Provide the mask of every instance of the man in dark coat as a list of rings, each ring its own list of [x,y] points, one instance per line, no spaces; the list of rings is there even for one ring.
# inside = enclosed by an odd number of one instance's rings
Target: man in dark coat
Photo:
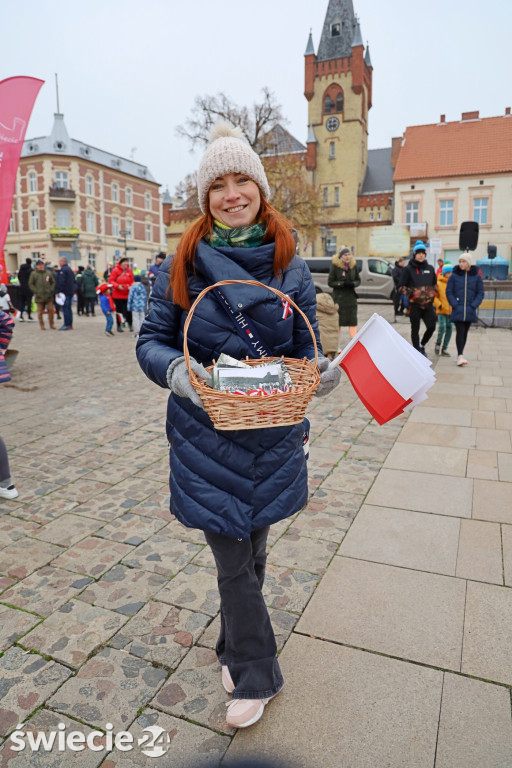
[[[394,283],[393,298],[395,316],[404,314],[404,294],[399,291],[400,287],[403,270],[405,267],[406,259],[403,255],[395,261],[395,265],[392,271],[392,275]]]
[[[66,256],[59,259],[60,270],[57,276],[56,289],[56,293],[63,293],[65,297],[65,301],[62,307],[64,325],[59,328],[59,330],[73,330],[72,300],[76,289],[75,277],[73,271],[69,266]]]
[[[419,239],[414,246],[412,255],[408,264],[403,270],[399,289],[408,296],[410,307],[411,339],[413,346],[426,357],[425,347],[435,331],[436,325],[436,313],[432,303],[437,292],[437,280],[434,268],[426,262],[426,245]],[[421,319],[426,325],[425,331],[420,343],[419,335],[420,323]]]
[[[33,294],[28,287],[29,278],[32,271],[32,259],[27,257],[24,264],[21,265],[18,271],[18,278],[20,287],[19,294],[19,298],[21,314],[19,318],[20,322],[24,321],[23,312],[26,310],[28,322],[36,322],[31,316],[31,307]]]

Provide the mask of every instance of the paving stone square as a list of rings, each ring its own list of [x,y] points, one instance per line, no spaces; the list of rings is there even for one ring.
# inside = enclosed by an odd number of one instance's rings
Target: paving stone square
[[[464,639],[461,670],[464,674],[472,675],[487,680],[512,685],[512,635],[510,631],[512,624],[512,590],[500,586],[469,581],[467,587],[467,596],[464,629]]]
[[[170,669],[174,669],[202,634],[210,619],[207,615],[159,602],[149,601],[108,643],[113,647]]]
[[[78,507],[78,502],[63,499],[51,498],[46,497],[18,505],[16,508],[16,516],[31,522],[43,525]],[[24,496],[22,501],[25,502]]]
[[[171,514],[169,508],[169,492],[158,491],[144,501],[133,506],[130,510],[135,514],[144,515],[153,518],[159,518],[167,522],[171,522],[174,518]]]
[[[301,567],[312,573],[320,574],[324,572],[338,547],[337,543],[302,536],[297,533],[286,532],[272,548],[268,555],[268,562],[277,565],[286,566],[293,569]]]
[[[224,733],[233,734],[235,729],[230,728],[225,721],[226,703],[230,700],[223,688],[221,681],[221,668],[214,651],[207,648],[196,647],[191,650],[168,680],[151,701],[152,706],[169,714],[187,719]]]
[[[8,545],[25,537],[35,537],[41,526],[37,523],[26,520],[19,519],[8,514],[0,516],[0,550]]]
[[[68,571],[50,566],[45,566],[25,578],[0,595],[0,600],[15,606],[42,616],[47,616],[77,594],[79,590],[76,585],[78,580],[76,574]]]
[[[104,728],[106,723],[111,722],[116,730],[125,730],[135,718],[140,708],[145,706],[163,684],[168,674],[165,670],[155,667],[148,662],[118,650],[107,647],[86,662],[79,670],[76,676],[67,681],[47,702],[50,708],[95,727]]]
[[[220,609],[220,596],[218,590],[216,573],[212,569],[204,568],[189,564],[173,578],[167,582],[165,586],[154,595],[157,600],[194,611],[198,611],[214,617]]]
[[[69,548],[53,561],[53,565],[98,578],[110,568],[135,548],[119,542],[114,542],[96,537],[88,537]]]
[[[23,637],[20,642],[26,648],[34,650],[75,668],[79,667],[98,648],[117,632],[128,619],[119,614],[97,606],[91,606],[75,600],[71,600],[60,607],[33,630]]]
[[[51,495],[57,498],[62,498],[79,502],[86,501],[103,493],[112,487],[108,484],[82,478],[66,485],[62,486]]]
[[[20,648],[12,647],[6,651],[0,659],[0,735],[4,736],[13,731],[18,723],[23,723],[26,717],[45,702],[72,674],[68,668],[53,661],[49,661],[36,654],[26,653]]]
[[[37,752],[32,752],[28,736],[24,736],[23,740],[26,746],[22,751],[18,751],[18,745],[9,738],[0,749],[0,768],[55,768],[67,768],[71,765],[81,768],[97,768],[105,758],[106,751],[96,751],[86,748],[82,751],[72,752],[69,748],[59,749],[59,738],[58,734],[62,733],[64,737],[78,730],[87,738],[94,730],[86,726],[62,715],[43,708],[37,711],[24,725],[23,730],[24,734],[31,734],[34,741],[45,738],[45,743],[49,745],[53,739],[51,746],[44,754],[41,747]],[[106,736],[96,735],[94,740],[95,746],[106,746]],[[58,729],[59,724],[65,725],[65,731]]]
[[[167,752],[162,759],[170,766],[182,766],[186,768],[217,768],[230,743],[228,736],[218,734],[208,729],[182,719],[170,716],[165,713],[148,707],[136,720],[129,729],[135,740],[149,736],[148,727],[162,728],[169,737],[169,744]],[[101,768],[152,768],[155,764],[155,758],[143,755],[141,746],[129,752],[122,752],[115,750],[109,754]]]
[[[158,518],[154,519],[138,514],[132,514],[131,512],[125,514],[100,528],[97,532],[97,536],[111,540],[125,543],[133,546],[137,546],[146,540],[155,533],[159,531],[165,526],[165,522]]]
[[[97,520],[80,515],[71,513],[65,513],[58,518],[42,526],[37,532],[36,537],[41,540],[68,547],[89,536],[95,532],[103,524]]]
[[[84,516],[108,523],[120,517],[133,507],[136,506],[136,502],[131,502],[113,503],[111,499],[106,499],[102,494],[81,504],[73,510],[75,514]]]
[[[40,617],[28,612],[10,607],[9,605],[4,605],[0,603],[0,653],[8,648],[40,621]]]
[[[127,616],[131,616],[141,610],[145,603],[167,584],[168,578],[151,572],[129,568],[123,565],[116,565],[101,577],[98,581],[87,586],[79,596],[80,600],[115,611]]]
[[[0,573],[9,576],[19,579],[22,579],[31,573],[44,565],[46,565],[62,553],[63,549],[62,547],[49,543],[30,538],[24,538],[16,541],[0,550]]]
[[[311,597],[319,580],[319,576],[312,573],[274,565],[267,563],[263,593],[267,606],[277,609],[289,611],[296,613],[301,613]]]
[[[181,541],[158,534],[151,536],[146,542],[135,548],[123,559],[123,563],[132,568],[137,568],[153,572],[163,576],[170,577],[174,575],[189,562],[204,548],[200,545]]]

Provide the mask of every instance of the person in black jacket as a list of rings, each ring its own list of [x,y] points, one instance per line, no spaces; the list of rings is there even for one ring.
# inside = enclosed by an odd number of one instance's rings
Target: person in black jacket
[[[32,258],[27,257],[24,264],[19,267],[18,274],[19,286],[20,284],[19,297],[20,308],[21,314],[19,319],[20,323],[24,321],[23,312],[26,311],[28,322],[35,322],[35,320],[31,318],[31,307],[33,294],[28,287],[29,278],[32,271]]]
[[[402,256],[395,261],[395,265],[392,271],[392,275],[394,283],[393,298],[395,316],[404,314],[404,293],[400,293],[400,286],[401,280],[405,266],[406,258]]]
[[[432,303],[437,292],[437,281],[434,268],[426,262],[426,248],[424,243],[418,239],[414,247],[412,255],[408,264],[403,270],[400,285],[400,290],[407,295],[410,306],[411,340],[413,347],[427,357],[425,347],[435,331],[436,325],[436,313]],[[423,320],[426,327],[420,343],[419,337],[420,321]]]
[[[69,265],[66,257],[61,257],[59,260],[60,269],[57,277],[55,289],[56,293],[63,293],[65,297],[65,301],[62,308],[64,323],[59,329],[64,331],[73,330],[72,300],[76,289],[75,277],[73,272]]]

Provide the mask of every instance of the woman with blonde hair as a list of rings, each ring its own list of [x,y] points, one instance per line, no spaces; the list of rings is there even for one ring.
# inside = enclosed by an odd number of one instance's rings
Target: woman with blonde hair
[[[318,342],[315,290],[306,262],[295,255],[295,243],[290,226],[268,201],[270,191],[263,165],[240,131],[223,122],[215,127],[198,172],[198,196],[202,216],[190,225],[180,239],[175,258],[168,257],[160,267],[136,348],[139,363],[150,380],[171,391],[168,403],[167,434],[170,446],[171,511],[185,526],[202,529],[215,558],[221,603],[221,627],[216,649],[221,667],[221,680],[225,690],[233,695],[225,717],[229,726],[243,728],[257,722],[269,700],[279,693],[284,683],[278,662],[276,642],[262,592],[266,559],[266,543],[270,525],[297,512],[307,501],[307,476],[303,424],[259,429],[216,430],[191,382],[183,354],[183,327],[192,302],[204,288],[223,280],[255,280],[280,290],[294,301],[309,318]],[[266,349],[269,355],[313,359],[314,341],[302,317],[274,294],[258,286],[233,284],[209,291],[197,305],[187,333],[191,369],[205,380],[211,378],[204,367],[223,352],[237,359],[256,356],[254,344]],[[328,360],[321,355],[318,364],[322,374],[317,394],[327,394],[340,382],[340,370],[328,371]],[[237,330],[235,315],[252,334]]]
[[[357,295],[355,290],[361,283],[355,259],[348,247],[342,246],[338,255],[333,256],[328,279],[328,285],[333,288],[333,301],[338,304],[339,324],[339,329],[348,326],[351,339],[357,334]]]

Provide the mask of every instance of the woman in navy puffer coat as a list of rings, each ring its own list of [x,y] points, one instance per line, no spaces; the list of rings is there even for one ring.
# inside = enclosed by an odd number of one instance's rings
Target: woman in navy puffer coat
[[[202,529],[215,557],[221,601],[221,629],[216,649],[222,668],[222,684],[234,696],[225,719],[232,727],[246,727],[259,719],[268,700],[280,691],[283,681],[276,655],[276,643],[262,594],[266,556],[266,543],[270,524],[296,513],[307,500],[307,474],[303,445],[304,425],[248,430],[216,431],[191,384],[183,356],[183,328],[190,304],[205,287],[222,280],[257,280],[288,295],[306,313],[319,340],[315,311],[316,294],[310,273],[302,259],[294,256],[295,242],[288,226],[266,200],[270,190],[261,161],[237,131],[225,124],[217,128],[198,171],[198,193],[203,216],[189,227],[181,238],[175,258],[168,257],[159,269],[137,346],[137,358],[147,376],[162,387],[170,387],[167,420],[170,457],[171,512],[185,525]],[[227,285],[222,290],[232,308],[242,311],[272,355],[313,359],[314,347],[310,332],[298,313],[289,313],[275,294],[255,286]],[[257,357],[239,335],[212,290],[197,304],[188,332],[188,347],[194,372],[206,379],[204,368],[223,352],[236,358]],[[318,393],[327,394],[340,380],[340,371],[325,371],[328,361],[320,355],[319,368],[323,371]]]
[[[482,279],[475,266],[471,266],[471,255],[466,251],[459,258],[459,265],[454,267],[446,286],[446,297],[452,309],[450,319],[455,325],[456,330],[457,366],[465,366],[467,362],[463,353],[471,323],[477,322],[477,310],[484,297],[484,288]]]

